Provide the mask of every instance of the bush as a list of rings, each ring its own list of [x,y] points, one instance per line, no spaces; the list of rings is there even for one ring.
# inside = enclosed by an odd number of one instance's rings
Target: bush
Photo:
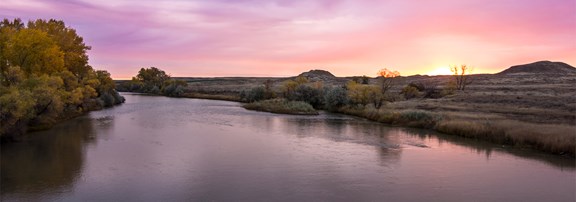
[[[435,84],[419,82],[412,82],[403,88],[401,95],[402,94],[403,94],[405,99],[410,99],[418,97],[431,98],[440,98],[444,95],[441,90],[437,88]]]
[[[288,100],[295,101],[302,101],[308,103],[313,106],[317,108],[323,105],[323,100],[322,91],[319,89],[314,88],[310,86],[304,85],[300,85],[295,89],[294,93],[290,94],[287,98]]]
[[[441,90],[439,89],[435,86],[431,86],[427,88],[426,89],[424,92],[424,98],[431,98],[435,99],[440,98],[444,96]]]
[[[184,90],[182,86],[176,85],[167,85],[163,90],[163,94],[170,97],[176,97],[181,96],[184,92]]]
[[[161,91],[159,87],[158,86],[154,86],[146,92],[149,92],[147,93],[156,94],[160,94]]]
[[[349,103],[347,92],[344,88],[338,87],[334,87],[336,88],[329,88],[325,90],[324,99],[325,108],[332,111],[337,109]]]
[[[416,98],[420,96],[420,92],[419,92],[418,88],[410,85],[406,85],[402,90],[401,94],[403,94],[405,99],[409,99]]]
[[[177,97],[181,96],[184,92],[184,87],[187,86],[187,82],[182,80],[177,80],[171,79],[163,83],[162,94],[171,97]]]
[[[114,90],[110,90],[100,94],[98,98],[98,101],[102,107],[110,107],[124,102],[125,100],[125,98],[118,93],[118,92]]]
[[[417,91],[425,91],[427,86],[428,85],[423,84],[425,83],[419,82],[411,82],[406,86],[408,87],[412,87],[417,89]]]
[[[264,100],[266,92],[264,87],[260,86],[252,88],[248,91],[242,91],[240,94],[240,99],[245,102],[254,102],[262,100]]]
[[[98,97],[98,99],[103,107],[108,107],[113,106],[115,102],[115,98],[107,92],[103,93]]]

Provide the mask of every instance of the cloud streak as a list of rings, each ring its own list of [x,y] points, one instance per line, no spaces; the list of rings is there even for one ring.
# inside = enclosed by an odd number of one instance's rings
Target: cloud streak
[[[338,75],[373,75],[381,68],[387,67],[398,70],[405,75],[427,73],[441,66],[464,63],[474,66],[478,72],[497,72],[511,65],[542,60],[560,60],[574,65],[576,52],[576,3],[572,0],[530,0],[526,1],[500,0],[474,0],[468,1],[446,0],[380,1],[352,0],[288,1],[238,0],[196,1],[175,0],[163,1],[104,0],[98,1],[68,0],[8,0],[0,6],[0,17],[29,19],[44,18],[61,19],[78,31],[93,48],[90,52],[91,64],[97,68],[107,69],[117,78],[131,77],[140,67],[157,66],[177,76],[224,76],[247,75],[278,76],[293,75],[312,68],[324,68]]]

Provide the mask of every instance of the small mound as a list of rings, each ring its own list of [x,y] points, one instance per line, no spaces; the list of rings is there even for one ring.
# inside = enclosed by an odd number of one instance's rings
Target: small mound
[[[497,74],[508,74],[527,73],[550,74],[576,74],[576,68],[572,66],[562,62],[540,61],[539,62],[529,63],[531,64],[516,65],[509,68]]]
[[[307,72],[304,72],[298,75],[298,76],[302,76],[308,78],[322,78],[326,79],[327,78],[335,78],[335,76],[331,73],[327,71],[323,70],[311,70]]]

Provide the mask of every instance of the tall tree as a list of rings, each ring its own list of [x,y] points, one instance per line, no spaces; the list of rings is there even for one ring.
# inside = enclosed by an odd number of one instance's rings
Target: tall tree
[[[140,81],[143,82],[144,86],[144,92],[146,92],[159,93],[162,88],[164,83],[170,79],[170,76],[163,71],[155,67],[151,67],[149,68],[141,68],[134,80]],[[153,91],[158,91],[156,92]]]
[[[63,54],[57,44],[53,42],[47,33],[38,30],[28,29],[23,29],[14,33],[7,42],[6,49],[3,51],[9,66],[19,66],[28,76],[32,75],[51,74],[65,70],[64,65]]]
[[[0,22],[0,78],[6,78],[7,77],[6,73],[7,73],[9,65],[9,62],[6,54],[8,43],[8,41],[13,34],[24,27],[24,25],[21,21],[20,19],[16,19],[13,21],[7,20],[9,19],[5,19]],[[2,79],[1,79],[0,84],[9,85],[6,80]]]
[[[59,47],[64,54],[64,65],[68,70],[81,79],[86,76],[91,68],[88,64],[88,56],[85,51],[92,49],[83,42],[83,38],[78,35],[74,29],[66,27],[63,21],[53,19],[49,20],[37,19],[39,20],[28,22],[28,28],[33,29],[40,30],[47,33],[50,37]]]

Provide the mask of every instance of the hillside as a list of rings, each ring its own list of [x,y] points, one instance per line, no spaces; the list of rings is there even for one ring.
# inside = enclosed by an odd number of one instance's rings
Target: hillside
[[[316,78],[331,79],[336,77],[331,73],[329,71],[323,70],[311,70],[307,72],[304,72],[298,75],[299,76],[301,76],[309,78]]]
[[[550,74],[576,74],[576,68],[572,66],[562,62],[540,61],[539,62],[529,63],[531,64],[516,65],[509,68],[497,74],[508,74],[527,73]]]

